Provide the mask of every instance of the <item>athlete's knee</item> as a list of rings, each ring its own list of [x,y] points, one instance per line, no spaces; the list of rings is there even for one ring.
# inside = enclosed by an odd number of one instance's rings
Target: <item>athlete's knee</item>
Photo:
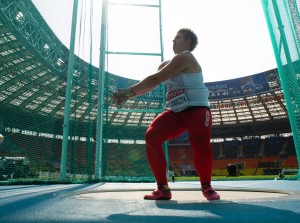
[[[197,139],[193,140],[190,140],[190,143],[195,153],[201,153],[199,154],[210,152],[212,149],[211,143],[209,139],[204,139],[202,140]]]
[[[147,142],[151,142],[157,138],[157,130],[156,132],[155,128],[148,128],[145,134],[145,141]]]
[[[158,147],[161,145],[162,145],[163,141],[162,143],[159,136],[159,133],[154,129],[148,129],[145,134],[145,138],[146,146],[147,144],[149,148],[153,148]]]

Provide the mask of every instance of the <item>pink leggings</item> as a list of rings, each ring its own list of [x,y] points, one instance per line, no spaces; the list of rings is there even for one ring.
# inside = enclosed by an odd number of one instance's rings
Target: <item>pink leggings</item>
[[[194,166],[200,178],[201,184],[211,182],[212,168],[212,148],[210,143],[212,123],[211,113],[209,109],[204,107],[192,107],[180,112],[176,113],[166,110],[155,118],[147,130],[145,134],[147,158],[157,183],[159,184],[168,185],[168,182],[166,176],[166,160],[162,145],[166,141],[175,138],[187,130],[189,133],[190,144],[193,149],[194,155]]]

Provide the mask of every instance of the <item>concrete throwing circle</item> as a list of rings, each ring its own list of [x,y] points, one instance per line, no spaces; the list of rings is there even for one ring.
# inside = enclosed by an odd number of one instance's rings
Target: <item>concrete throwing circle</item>
[[[217,190],[221,197],[221,201],[251,201],[264,199],[271,200],[276,199],[292,195],[287,192],[275,191],[241,190]],[[127,201],[144,201],[143,197],[146,194],[150,194],[152,191],[138,190],[129,190],[127,191],[90,191],[82,192],[76,195],[76,199],[91,199]],[[201,191],[197,190],[172,190],[172,197],[171,201],[184,202],[203,202],[207,200],[204,198]]]

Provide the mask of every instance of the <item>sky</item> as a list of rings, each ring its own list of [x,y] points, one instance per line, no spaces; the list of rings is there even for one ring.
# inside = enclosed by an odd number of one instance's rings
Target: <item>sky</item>
[[[263,10],[261,0],[161,0],[162,8],[162,28],[164,60],[174,57],[172,49],[172,40],[180,28],[190,28],[198,35],[199,43],[197,47],[193,52],[202,67],[205,82],[210,82],[233,79],[263,72],[277,67]],[[158,34],[158,17],[155,13],[138,10],[138,18],[132,15],[137,11],[116,7],[109,12],[109,20],[110,24],[108,38],[110,49],[129,51],[157,52],[159,43]],[[79,0],[78,23],[77,33],[81,33],[76,41],[78,45],[75,53],[87,61],[91,61],[95,66],[99,66],[99,36],[101,24],[101,0]],[[32,0],[52,29],[65,45],[69,47],[70,33],[70,27],[72,15],[73,0],[53,0],[49,1],[39,0]],[[140,80],[155,72],[160,62],[160,58],[145,57],[141,59],[130,56],[127,60],[121,61],[116,58],[109,59],[108,70],[115,74],[133,79]],[[123,1],[150,2],[156,2],[157,0],[125,0]],[[94,28],[81,28],[90,24]],[[92,51],[92,59],[88,58]],[[94,4],[91,11],[91,1]],[[93,47],[89,45],[92,39]],[[91,31],[93,37],[88,36]],[[129,22],[134,28],[130,28]],[[89,20],[91,15],[93,19]]]

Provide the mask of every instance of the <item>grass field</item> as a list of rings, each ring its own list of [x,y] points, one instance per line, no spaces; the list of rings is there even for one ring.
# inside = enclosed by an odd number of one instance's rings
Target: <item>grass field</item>
[[[41,178],[37,179],[36,178],[32,179],[26,178],[11,179],[0,181],[0,186],[3,185],[28,185],[51,184],[58,184],[83,183],[87,183],[110,182],[155,182],[155,178],[145,178],[141,180],[140,178],[136,179],[131,178],[133,177],[126,179],[121,177],[119,178],[113,178],[102,181],[96,180],[91,180],[85,179],[77,180],[61,181],[58,179],[46,179]],[[250,176],[214,176],[212,177],[212,181],[224,181],[259,180],[273,180],[277,179],[282,180],[299,180],[299,178],[295,175],[289,175],[284,178],[279,179],[279,175],[258,175],[252,176],[248,175]],[[195,176],[182,176],[178,177],[179,176],[175,177],[175,182],[182,181],[199,181],[199,177]],[[169,178],[169,182],[173,181],[171,180],[173,179]]]
[[[256,176],[235,176],[237,177],[231,176],[213,176],[212,179],[214,181],[218,181],[235,180],[273,180],[276,178],[278,178],[278,175],[258,175]],[[199,181],[199,177],[190,177],[184,176],[186,177],[177,177],[176,176],[175,181]]]

